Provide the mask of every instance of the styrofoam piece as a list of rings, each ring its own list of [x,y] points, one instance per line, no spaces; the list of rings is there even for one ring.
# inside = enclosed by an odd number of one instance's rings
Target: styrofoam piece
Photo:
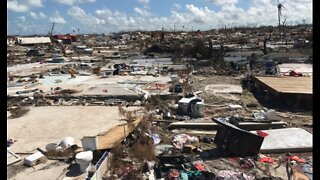
[[[37,152],[31,155],[27,156],[24,160],[24,164],[28,166],[33,166],[38,164],[44,160],[46,158],[41,152],[37,151]]]

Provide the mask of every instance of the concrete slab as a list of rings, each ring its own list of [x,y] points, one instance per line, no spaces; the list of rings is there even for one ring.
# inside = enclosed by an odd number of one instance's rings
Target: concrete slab
[[[84,136],[93,136],[106,131],[116,126],[124,123],[124,121],[119,121],[123,118],[119,116],[118,107],[102,106],[45,106],[41,107],[31,107],[29,112],[25,115],[16,119],[7,119],[8,129],[7,137],[18,140],[10,148],[12,151],[17,153],[22,152],[34,152],[39,147],[43,147],[50,143],[56,143],[65,137],[70,136],[74,138],[77,145],[81,146],[81,138]],[[132,107],[131,110],[136,109]]]
[[[212,85],[208,85],[205,87],[205,91],[213,93],[226,93],[237,94],[241,94],[242,92],[243,91],[241,86],[240,85],[236,85],[220,84],[216,84]]]
[[[35,88],[43,90],[45,92],[50,92],[50,88],[60,87],[64,89],[75,89],[83,92],[87,91],[91,87],[98,87],[111,86],[110,84],[115,87],[120,87],[129,89],[134,87],[135,85],[140,84],[137,82],[154,83],[156,82],[161,83],[166,83],[172,80],[167,76],[161,76],[157,77],[149,76],[113,76],[109,78],[101,78],[95,75],[87,76],[76,76],[76,78],[70,79],[70,75],[63,75],[61,76],[45,76],[44,75],[45,79],[39,79],[40,84],[34,86],[29,88],[24,86],[11,86],[7,85],[7,95],[16,95],[16,91],[26,90],[31,89],[35,89]],[[121,94],[122,95],[127,95],[129,91],[121,89],[116,89],[112,92],[117,92],[117,95]],[[27,94],[31,96],[33,93]],[[96,93],[91,91],[90,93]],[[80,95],[84,93],[79,93]],[[101,94],[104,94],[102,93],[98,92]],[[120,93],[122,92],[125,94]]]
[[[313,135],[303,129],[299,128],[287,128],[283,129],[265,130],[263,132],[270,134],[266,137],[265,137],[262,145],[260,151],[262,153],[275,153],[296,152],[312,152],[313,143],[312,138],[313,140]]]
[[[63,85],[70,85],[75,84],[73,85],[79,84],[85,81],[92,79],[92,77],[88,76],[76,76],[76,78],[70,78],[72,77],[68,74],[63,74],[65,75],[53,76],[44,76],[44,79],[39,79],[39,82],[44,85],[56,86]]]
[[[106,84],[102,86],[94,86],[87,89],[79,93],[79,95],[111,95],[115,96],[128,95],[137,95],[139,94],[135,92],[129,88],[124,88],[117,84],[113,84],[115,83],[111,84]]]
[[[238,101],[240,100],[240,96],[238,95],[242,94],[243,89],[242,88],[241,86],[237,85],[219,84],[216,84],[212,85],[208,85],[205,87],[205,91],[219,97],[223,97],[222,98],[231,100]]]
[[[27,64],[20,64],[9,67],[7,67],[7,72],[9,72],[13,75],[22,76],[27,76],[36,73],[40,73],[48,71],[52,69],[61,67],[67,64],[65,63],[54,63],[46,64],[34,63],[31,63]]]

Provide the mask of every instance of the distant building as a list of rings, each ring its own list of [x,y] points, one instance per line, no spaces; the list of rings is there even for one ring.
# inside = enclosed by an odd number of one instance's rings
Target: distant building
[[[50,37],[17,37],[16,40],[16,44],[23,45],[31,45],[46,44],[50,44],[51,42],[51,41]]]
[[[71,44],[72,42],[76,42],[77,40],[76,35],[71,34],[67,34],[65,35],[55,35],[54,34],[53,39],[60,40],[61,40],[63,44]]]

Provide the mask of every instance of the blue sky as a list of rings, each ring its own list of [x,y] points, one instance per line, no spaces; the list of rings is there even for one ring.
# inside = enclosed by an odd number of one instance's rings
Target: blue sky
[[[71,33],[75,30],[79,29],[81,33],[107,33],[126,30],[159,30],[163,27],[168,30],[178,29],[183,30],[205,30],[214,28],[237,26],[277,25],[277,0],[177,0],[7,0],[7,34],[19,34],[23,35],[34,34],[47,34],[51,28],[52,22],[56,23],[54,30],[54,34],[58,34]],[[282,0],[281,3],[286,7],[282,11],[282,21],[286,20],[286,24],[293,24],[304,21],[308,23],[312,23],[312,0]]]

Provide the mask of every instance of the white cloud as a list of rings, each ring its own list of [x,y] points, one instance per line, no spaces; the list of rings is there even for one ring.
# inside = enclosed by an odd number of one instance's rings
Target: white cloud
[[[149,2],[149,0],[138,0],[139,3],[143,3],[148,4]]]
[[[25,16],[19,16],[18,19],[19,20],[22,22],[26,22],[26,20]]]
[[[87,14],[84,10],[77,6],[71,8],[66,12],[68,12],[68,16],[69,15],[76,20],[82,23],[83,24],[87,25],[89,27],[93,26],[106,24],[106,21],[104,19],[100,19],[90,14]],[[108,13],[105,11],[98,11],[98,10],[94,13],[99,14]]]
[[[36,13],[32,11],[31,10],[30,15],[31,17],[36,20],[39,19],[44,19],[48,17],[42,12],[39,12],[39,14]]]
[[[9,0],[7,3],[7,9],[16,12],[26,12],[33,8],[37,8],[44,7],[43,3],[42,5],[42,0]]]
[[[175,3],[173,4],[175,9],[180,10],[182,9],[181,5],[177,3]]]
[[[38,19],[38,18],[37,14],[32,11],[31,10],[30,14],[33,19]]]
[[[136,7],[134,9],[135,12],[142,16],[149,16],[152,14],[145,9],[143,9]]]
[[[39,12],[39,14],[40,18],[44,19],[47,18],[47,15],[42,12]]]
[[[106,16],[111,16],[112,15],[112,11],[109,9],[105,9],[99,10],[99,9],[95,11],[96,16],[97,15]]]
[[[64,28],[68,28],[72,31],[71,27],[80,28],[82,32],[86,33],[99,32],[110,32],[126,30],[159,30],[163,27],[168,30],[173,30],[174,25],[177,30],[187,30],[204,30],[208,29],[234,26],[253,25],[271,25],[278,26],[277,5],[277,1],[273,0],[256,0],[248,1],[248,8],[245,8],[240,5],[240,0],[228,0],[222,3],[219,9],[214,10],[208,7],[202,6],[198,6],[194,4],[173,4],[169,10],[170,14],[166,16],[160,16],[145,7],[146,3],[140,7],[133,7],[133,14],[128,14],[123,11],[113,10],[106,8],[101,8],[94,11],[89,11],[76,6],[70,7],[67,12],[71,18],[68,22],[68,26],[59,26],[62,33],[64,29],[68,33]],[[306,22],[312,22],[312,0],[296,0],[294,1],[283,1],[282,3],[285,7],[282,12],[283,15],[280,21],[287,19],[286,23],[301,21],[305,18]],[[29,32],[29,28],[26,31],[26,27],[30,28],[31,33],[40,31],[38,27],[43,27],[45,34],[48,30],[48,25],[38,23],[38,26],[35,24],[39,21],[28,22],[34,17],[39,19],[47,17],[45,13],[37,11],[31,11],[27,9],[28,14],[23,18],[21,17],[16,19],[19,24],[12,22],[9,29],[18,29],[24,32]],[[51,22],[62,23],[67,23],[64,18],[58,11],[48,18]],[[23,8],[26,3],[19,3],[20,10],[25,11]],[[83,2],[81,1],[72,0],[72,4]],[[11,2],[17,2],[18,0],[8,1]],[[222,2],[215,0],[216,3]],[[205,0],[212,2],[214,0]],[[34,23],[34,26],[28,25]],[[70,0],[65,1],[71,2]]]
[[[238,0],[209,0],[215,4],[219,5],[234,4],[238,3]]]
[[[59,11],[56,11],[53,16],[50,16],[49,20],[51,21],[49,22],[54,22],[58,24],[65,24],[66,23],[65,19],[61,16]]]
[[[33,7],[43,7],[42,0],[27,0],[28,4]]]
[[[61,4],[64,4],[72,6],[72,5],[82,3],[92,3],[96,1],[97,0],[54,0],[57,2]]]

